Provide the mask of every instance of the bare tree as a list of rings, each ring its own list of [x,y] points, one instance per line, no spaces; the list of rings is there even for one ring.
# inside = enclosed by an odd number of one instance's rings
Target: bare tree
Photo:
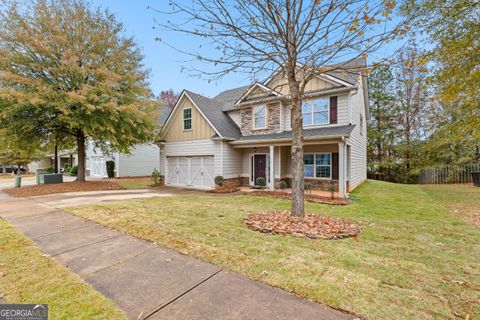
[[[194,60],[211,64],[206,68],[188,68],[192,74],[210,79],[216,79],[232,72],[244,72],[255,78],[277,69],[281,70],[286,77],[292,114],[292,215],[304,216],[304,181],[302,107],[303,94],[307,83],[321,73],[335,71],[360,73],[362,70],[341,62],[360,57],[366,58],[369,54],[378,50],[382,44],[405,33],[405,21],[392,20],[391,16],[395,7],[395,1],[318,0],[305,1],[301,0],[245,0],[237,1],[215,0],[193,0],[188,2],[177,0],[170,0],[171,11],[154,10],[162,15],[158,25],[164,30],[179,32],[196,37],[199,49],[192,51],[166,44],[190,57]]]

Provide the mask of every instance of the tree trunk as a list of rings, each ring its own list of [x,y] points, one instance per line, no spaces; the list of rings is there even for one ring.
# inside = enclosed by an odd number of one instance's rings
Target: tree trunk
[[[59,173],[58,162],[58,147],[56,144],[54,147],[54,171],[57,175]]]
[[[79,130],[76,137],[77,139],[77,144],[78,164],[77,177],[76,181],[79,182],[85,182],[85,173],[86,175],[85,168],[85,136],[83,132]]]
[[[301,96],[298,82],[296,81],[293,66],[292,70],[288,70],[288,78],[290,90],[291,113],[292,129],[292,146],[291,150],[292,164],[292,215],[302,217],[305,215],[304,210],[304,155],[303,145],[304,135],[303,130],[302,111],[301,113],[302,103]]]
[[[7,174],[6,169],[7,171],[6,164],[4,163],[2,164],[3,170],[2,171],[2,175],[6,175]]]

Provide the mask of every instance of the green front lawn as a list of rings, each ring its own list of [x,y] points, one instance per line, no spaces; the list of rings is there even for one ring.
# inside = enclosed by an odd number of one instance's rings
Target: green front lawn
[[[110,301],[97,292],[79,277],[57,263],[51,258],[43,254],[41,250],[30,240],[3,220],[0,220],[0,297],[8,303],[48,304],[49,312],[49,319],[126,319],[125,315]]]
[[[150,177],[145,177],[143,178],[134,178],[118,179],[112,180],[116,183],[122,187],[126,189],[145,189],[152,185],[152,181]]]
[[[446,319],[471,317],[480,314],[480,274],[479,269],[480,245],[480,229],[471,224],[458,212],[453,213],[448,205],[453,201],[462,201],[460,197],[473,197],[480,200],[480,190],[465,186],[452,198],[443,194],[449,192],[449,188],[400,185],[372,181],[365,184],[353,193],[359,200],[352,205],[343,207],[306,203],[307,211],[347,218],[361,225],[364,233],[356,240],[313,240],[257,233],[246,228],[242,221],[245,214],[271,209],[289,209],[289,201],[246,195],[232,196],[194,195],[159,198],[72,208],[68,211],[143,239],[147,239],[259,280],[305,297],[373,319]]]

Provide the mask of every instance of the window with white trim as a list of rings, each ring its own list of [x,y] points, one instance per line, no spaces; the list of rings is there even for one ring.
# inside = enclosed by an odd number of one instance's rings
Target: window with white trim
[[[306,178],[314,178],[331,179],[331,153],[317,153],[315,154],[304,154],[304,174]]]
[[[183,130],[191,130],[192,128],[192,109],[190,108],[183,110]]]
[[[260,106],[256,106],[253,108],[254,120],[254,129],[259,129],[266,128],[266,106],[264,105]]]
[[[327,124],[329,123],[329,116],[330,108],[329,103],[330,99],[327,97],[322,97],[320,98],[307,99],[303,101],[302,108],[303,126],[309,126]]]

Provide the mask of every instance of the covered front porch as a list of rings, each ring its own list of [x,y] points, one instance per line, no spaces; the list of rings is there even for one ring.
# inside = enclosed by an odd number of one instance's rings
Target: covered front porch
[[[342,139],[334,140],[308,140],[304,142],[304,163],[305,183],[310,192],[325,192],[329,190],[331,181],[333,182],[338,196],[343,197],[347,196],[350,175],[349,164],[350,153],[348,144]],[[259,178],[265,179],[265,184],[271,191],[280,187],[280,181],[285,181],[290,189],[292,176],[291,165],[292,161],[291,154],[291,143],[278,143],[259,143],[243,144],[235,145],[235,148],[241,148],[242,156],[242,175],[244,184],[252,186],[259,185]]]

